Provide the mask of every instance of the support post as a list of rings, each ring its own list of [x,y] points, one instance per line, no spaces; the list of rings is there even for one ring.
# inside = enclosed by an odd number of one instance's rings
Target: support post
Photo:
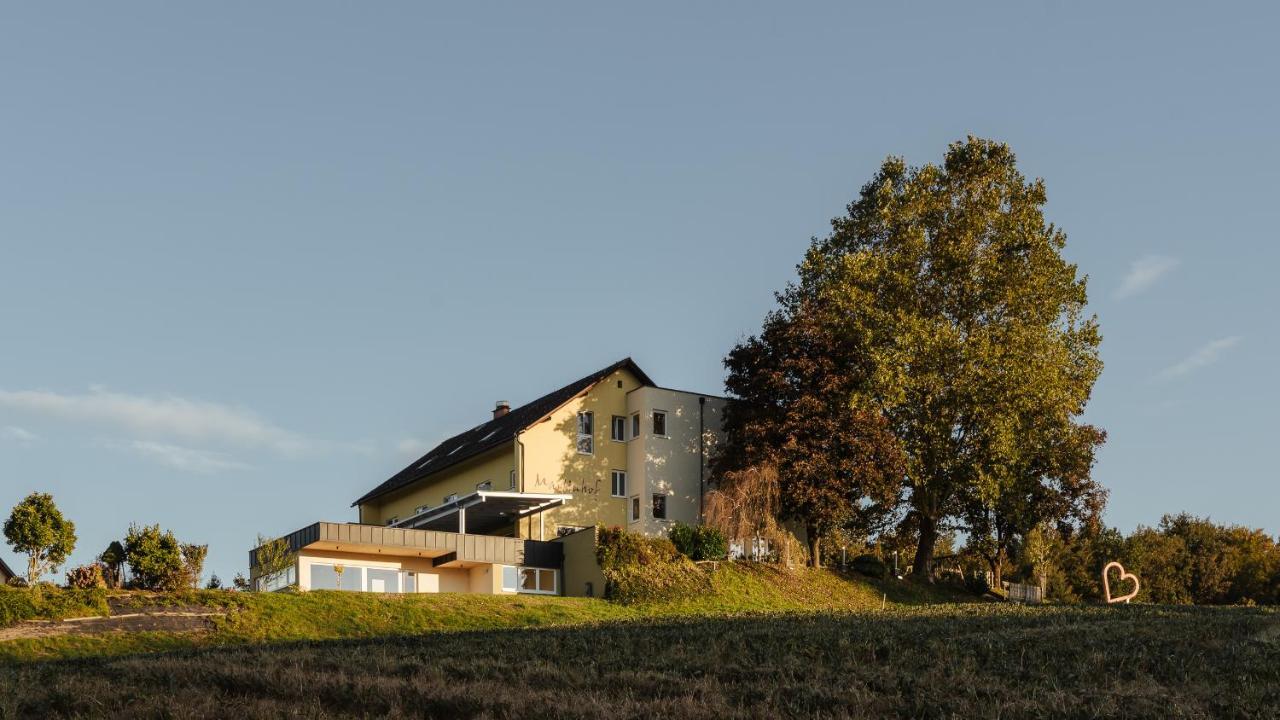
[[[459,509],[458,518],[458,531],[461,535],[466,533],[466,509],[464,507]]]

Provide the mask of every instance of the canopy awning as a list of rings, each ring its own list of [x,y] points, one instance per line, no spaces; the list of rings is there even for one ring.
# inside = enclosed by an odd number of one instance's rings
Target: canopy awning
[[[462,533],[485,534],[513,524],[519,520],[562,505],[573,496],[566,494],[547,494],[489,491],[476,491],[395,523],[392,527]]]

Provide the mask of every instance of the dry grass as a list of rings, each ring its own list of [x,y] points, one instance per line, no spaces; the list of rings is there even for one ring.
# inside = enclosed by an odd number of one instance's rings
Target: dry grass
[[[821,613],[636,620],[581,627],[442,633],[423,636],[217,648],[105,660],[20,664],[0,668],[0,718],[91,716],[132,717],[408,717],[577,718],[678,717],[682,718],[809,717],[1263,718],[1280,716],[1280,647],[1273,632],[1280,615],[1270,610],[1132,607],[1022,608],[999,604],[902,609],[883,613]]]

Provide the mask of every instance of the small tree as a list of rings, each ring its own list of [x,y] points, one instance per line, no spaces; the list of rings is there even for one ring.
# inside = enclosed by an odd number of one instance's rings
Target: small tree
[[[256,564],[257,572],[255,577],[262,578],[268,578],[288,570],[294,563],[296,559],[296,554],[292,552],[286,539],[282,538],[271,539],[266,536],[259,534],[257,538],[258,545],[254,557]]]
[[[124,547],[119,541],[112,541],[104,551],[100,554],[98,559],[102,563],[104,570],[104,576],[109,588],[121,588],[123,584],[123,569],[126,559]]]
[[[28,556],[27,582],[33,587],[44,574],[57,571],[75,547],[76,537],[73,523],[65,519],[55,504],[51,495],[44,493],[32,493],[14,507],[3,528],[4,535],[15,552]]]
[[[190,544],[183,544],[181,548],[184,576],[187,585],[194,589],[199,588],[203,567],[208,551],[208,545]]]
[[[184,566],[181,548],[172,531],[161,531],[160,525],[142,526],[132,524],[124,543],[126,558],[130,568],[133,585],[143,589],[158,590],[172,590],[184,585]]]
[[[237,591],[248,591],[250,588],[250,582],[246,579],[242,573],[237,573],[233,579],[233,588]]]
[[[213,590],[217,590],[222,589],[223,586],[220,577],[215,573],[213,573],[210,578],[206,586],[206,589]]]

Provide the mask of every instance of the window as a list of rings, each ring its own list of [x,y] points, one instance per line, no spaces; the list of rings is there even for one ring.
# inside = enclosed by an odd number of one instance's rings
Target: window
[[[416,574],[412,572],[405,573],[404,586],[404,593],[417,593],[416,584]]]
[[[311,563],[311,570],[310,589],[315,590],[333,590],[360,591],[364,586],[363,568],[357,566]]]
[[[634,413],[632,416],[632,433],[631,435],[632,439],[638,438],[640,436],[641,426],[641,417],[639,413]]]
[[[515,593],[518,589],[517,585],[518,579],[518,568],[513,566],[502,566],[502,590]]]
[[[589,411],[578,413],[578,423],[577,452],[581,454],[592,455],[594,452],[594,413]]]
[[[366,591],[374,593],[400,593],[399,581],[401,573],[397,570],[381,568],[366,568]]]
[[[653,413],[653,433],[655,436],[666,437],[667,433],[667,415],[666,411],[656,410]]]
[[[653,517],[656,519],[666,519],[666,502],[667,496],[662,494],[655,494],[652,496],[653,506],[652,504]]]
[[[622,416],[612,416],[611,429],[611,440],[621,442],[626,441],[626,418]]]
[[[480,491],[485,491],[492,490],[493,484],[491,480],[487,480],[477,484],[476,489]]]
[[[626,472],[618,470],[612,470],[612,495],[615,497],[626,497]]]
[[[633,496],[631,499],[631,505],[630,522],[636,522],[640,520],[641,505],[639,496]]]
[[[509,485],[510,489],[515,490],[517,487],[517,479],[516,472],[514,469],[510,471],[509,478]]]
[[[558,571],[554,570],[536,568],[522,567],[519,570],[519,587],[518,592],[540,594],[554,594],[558,593],[557,584]]]

